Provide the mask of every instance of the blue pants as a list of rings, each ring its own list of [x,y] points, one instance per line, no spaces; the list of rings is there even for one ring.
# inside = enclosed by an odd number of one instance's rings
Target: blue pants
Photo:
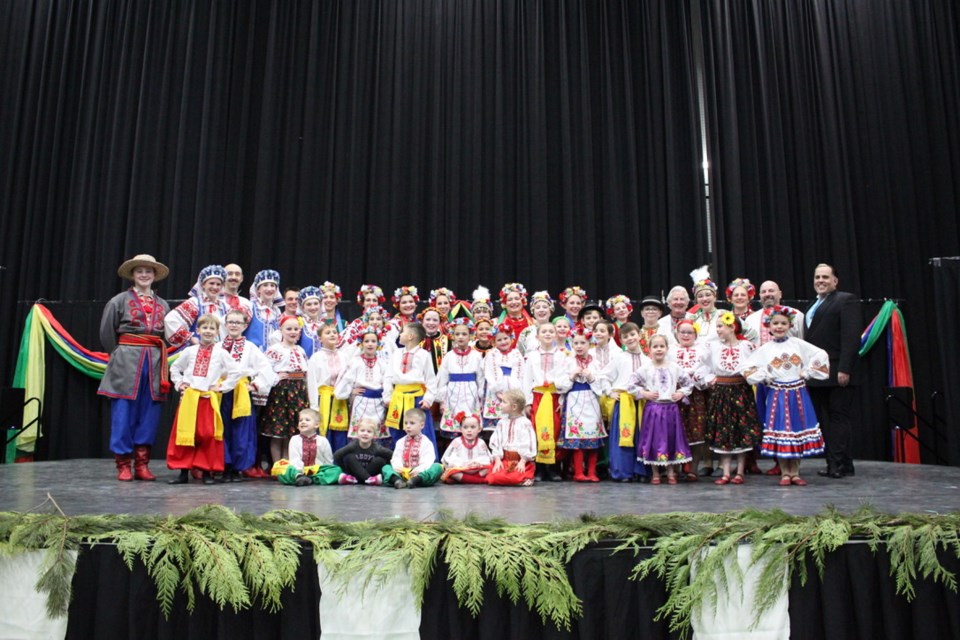
[[[331,448],[334,452],[348,444],[347,431],[343,430],[344,431],[328,429],[326,437],[330,444]]]
[[[221,415],[224,425],[224,462],[238,472],[254,467],[256,461],[257,445],[257,426],[256,407],[252,406],[251,415],[235,419],[231,417],[233,409],[234,391],[222,394],[221,405]]]
[[[132,453],[135,446],[153,446],[155,440],[163,403],[152,400],[149,366],[141,366],[139,384],[135,399],[111,399],[111,425],[110,450],[117,455],[127,455]]]

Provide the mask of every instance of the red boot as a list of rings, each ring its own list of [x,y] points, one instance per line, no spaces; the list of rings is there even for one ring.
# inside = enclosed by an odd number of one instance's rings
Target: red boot
[[[598,458],[598,450],[590,450],[586,452],[587,468],[586,479],[591,482],[600,482],[600,480],[596,473],[596,469]]]
[[[573,480],[577,482],[585,482],[589,481],[588,477],[584,473],[584,451],[580,449],[574,449],[572,453]]]
[[[147,481],[153,481],[157,479],[149,470],[148,465],[150,458],[150,447],[145,445],[135,446],[134,455],[134,478],[138,480]]]
[[[128,482],[133,480],[133,476],[131,472],[131,454],[115,454],[115,461],[118,474],[118,481]]]

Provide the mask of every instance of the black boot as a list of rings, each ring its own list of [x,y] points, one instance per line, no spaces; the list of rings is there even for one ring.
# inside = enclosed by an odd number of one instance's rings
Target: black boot
[[[181,484],[187,484],[189,481],[189,477],[188,470],[184,469],[180,471],[178,477],[174,479],[168,481],[168,484],[174,485]]]
[[[202,481],[204,485],[211,485],[216,483],[211,471],[203,471]]]

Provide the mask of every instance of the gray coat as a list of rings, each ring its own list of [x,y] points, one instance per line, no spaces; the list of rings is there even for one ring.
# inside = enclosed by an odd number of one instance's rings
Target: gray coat
[[[148,366],[151,385],[151,396],[154,401],[164,401],[167,395],[160,391],[160,371],[161,357],[166,357],[165,349],[117,344],[119,335],[126,334],[154,335],[164,339],[164,317],[169,311],[169,304],[154,293],[155,305],[153,311],[148,318],[140,303],[139,298],[132,288],[111,299],[105,307],[100,324],[100,337],[103,348],[111,354],[97,394],[112,398],[136,399],[143,365]]]

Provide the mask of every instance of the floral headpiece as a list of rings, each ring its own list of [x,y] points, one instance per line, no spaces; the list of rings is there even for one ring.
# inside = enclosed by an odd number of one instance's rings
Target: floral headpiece
[[[363,305],[365,296],[369,294],[373,294],[377,296],[378,302],[381,305],[386,301],[382,290],[379,286],[371,284],[364,284],[359,288],[357,295],[357,304]]]
[[[513,333],[509,327],[505,325],[501,324],[493,324],[491,330],[491,337],[495,337],[500,334],[504,334],[509,335],[512,339]]]
[[[608,298],[605,304],[608,313],[612,314],[615,306],[620,303],[625,304],[629,314],[633,312],[633,306],[630,298],[622,294],[619,294],[612,297]]]
[[[371,316],[376,315],[381,315],[385,325],[390,316],[381,306],[377,305],[366,309],[361,317],[363,325],[369,325]]]
[[[477,421],[478,425],[482,425],[482,419],[478,414],[474,413],[468,413],[461,411],[454,415],[454,421],[459,425],[457,426],[462,426],[463,422],[468,419],[472,418]]]
[[[533,307],[539,302],[544,302],[548,304],[550,312],[553,312],[555,308],[555,303],[547,291],[536,291],[530,298],[529,306],[532,312]]]
[[[426,313],[432,311],[438,314],[442,323],[446,319],[444,314],[440,310],[433,306],[428,306],[421,311],[416,315],[417,319],[422,323],[424,317]]]
[[[342,297],[342,293],[339,286],[329,281],[325,281],[319,288],[324,294],[333,293],[338,301],[340,301]]]
[[[523,284],[517,283],[507,283],[502,288],[499,295],[501,304],[505,306],[507,297],[509,293],[516,293],[520,294],[522,306],[527,304],[527,292]]]
[[[751,300],[755,297],[756,289],[754,285],[747,278],[738,278],[731,281],[725,291],[726,297],[728,301],[731,299],[734,289],[738,287],[743,287]]]
[[[276,270],[266,269],[258,272],[254,278],[250,288],[250,295],[251,299],[257,299],[258,295],[257,291],[260,286],[267,283],[271,283],[275,284],[277,288],[277,292],[274,299],[275,304],[282,302],[283,298],[280,292],[280,275]]]
[[[474,330],[479,329],[480,325],[483,324],[489,325],[492,329],[491,330],[491,336],[496,326],[492,319],[483,318],[478,320],[474,323]]]
[[[585,326],[579,324],[571,331],[571,338],[575,336],[580,336],[585,337],[589,342],[593,336],[592,331]]]
[[[189,292],[189,296],[199,298],[203,297],[202,285],[210,278],[218,278],[224,283],[226,279],[226,271],[224,267],[220,265],[209,265],[200,271],[196,282]]]
[[[579,286],[575,285],[565,288],[558,296],[561,305],[566,305],[567,301],[570,296],[577,296],[584,300],[588,299],[587,292]]]
[[[742,326],[741,322],[733,312],[729,311],[726,311],[719,315],[719,320],[725,325],[734,328],[735,333],[739,338],[742,334]]]
[[[463,326],[467,327],[468,331],[472,333],[474,329],[474,323],[469,317],[461,316],[449,321],[448,326],[448,333],[452,334],[454,327],[459,326]]]
[[[314,286],[308,286],[303,288],[299,291],[298,298],[299,304],[302,306],[304,302],[310,299],[314,299],[321,300],[323,295],[322,289]]]
[[[446,288],[441,287],[430,292],[429,301],[430,306],[434,306],[437,296],[446,296],[450,302],[451,306],[458,301],[454,292]]]
[[[399,302],[402,297],[406,295],[412,296],[415,302],[419,303],[420,300],[417,288],[411,285],[409,286],[403,286],[396,289],[391,299],[395,308],[399,309]]]
[[[478,306],[485,307],[492,313],[492,308],[489,289],[481,285],[480,285],[472,292],[472,309],[475,311]]]
[[[772,307],[764,309],[764,312],[761,317],[761,320],[764,325],[769,325],[773,315],[781,315],[787,318],[792,326],[797,316],[797,311],[791,307],[783,305],[775,305]]]
[[[711,289],[715,294],[718,288],[715,282],[710,279],[709,266],[704,265],[689,273],[693,281],[692,292],[695,298],[698,291],[704,289]]]

